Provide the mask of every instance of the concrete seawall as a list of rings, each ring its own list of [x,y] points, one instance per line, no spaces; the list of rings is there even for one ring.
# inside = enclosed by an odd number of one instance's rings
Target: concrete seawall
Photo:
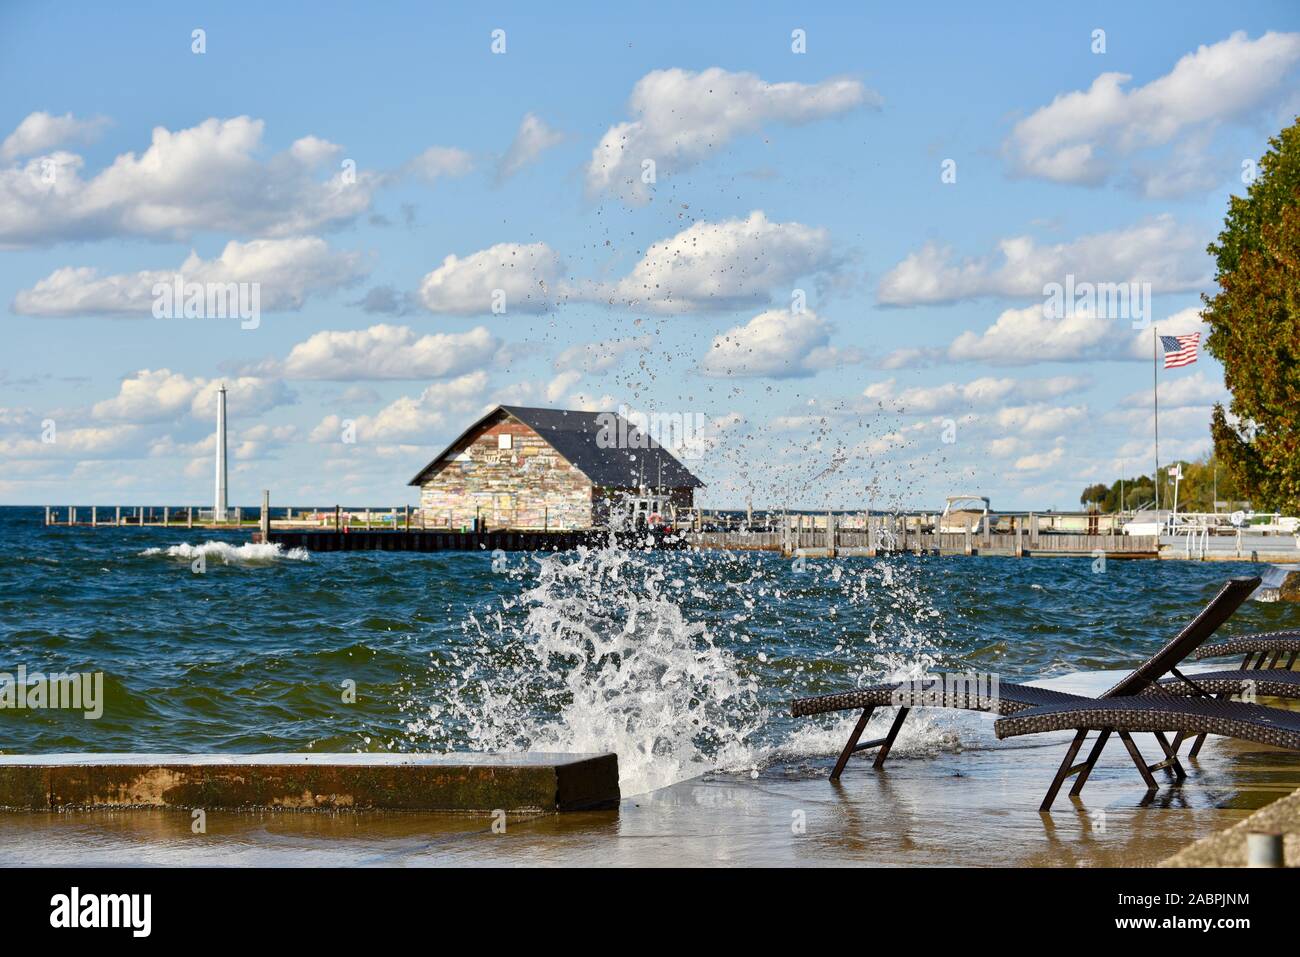
[[[619,801],[618,764],[615,754],[284,754],[237,755],[113,754],[0,755],[0,807],[33,810],[77,808],[176,807],[190,808],[334,810],[564,811],[616,807]]]
[[[1247,865],[1247,837],[1252,831],[1284,834],[1284,860],[1287,867],[1300,867],[1300,791],[1296,791],[1256,811],[1248,817],[1229,828],[1201,839],[1163,862],[1164,867],[1242,867]]]

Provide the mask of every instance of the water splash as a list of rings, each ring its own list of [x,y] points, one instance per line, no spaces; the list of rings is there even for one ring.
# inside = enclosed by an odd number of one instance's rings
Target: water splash
[[[905,558],[887,556],[870,560],[833,560],[809,564],[819,577],[816,588],[826,604],[828,622],[835,626],[834,646],[822,652],[814,670],[803,664],[791,670],[796,677],[811,669],[820,680],[798,683],[790,698],[871,685],[914,681],[942,669],[948,659],[941,648],[948,638],[947,623],[935,603],[934,588],[922,566]],[[895,758],[933,755],[938,752],[959,750],[979,733],[979,720],[956,712],[913,710],[890,751]],[[764,757],[770,762],[838,754],[860,714],[856,711],[829,714],[788,725]],[[883,737],[893,720],[893,708],[878,709],[863,734],[864,739]]]
[[[284,549],[279,543],[247,543],[235,545],[220,541],[208,541],[195,544],[182,543],[164,548],[149,548],[138,554],[145,557],[163,556],[180,559],[191,560],[201,555],[206,559],[220,559],[226,564],[268,563],[281,559],[308,561],[310,556],[305,548]]]
[[[603,547],[537,559],[534,584],[487,617],[470,617],[465,626],[466,647],[435,668],[435,683],[447,688],[446,697],[409,725],[413,734],[429,736],[436,746],[451,749],[463,738],[475,751],[617,751],[624,794],[640,793],[720,767],[735,769],[754,766],[752,736],[763,724],[764,712],[758,701],[758,685],[733,654],[720,646],[708,626],[685,615],[679,596],[686,583],[650,554]],[[534,573],[523,564],[510,572],[516,578]]]
[[[917,677],[933,666],[937,615],[914,580],[898,575],[887,561],[807,563],[812,572],[794,576],[786,562],[755,554],[639,552],[607,547],[523,560],[506,570],[515,592],[466,619],[460,644],[434,656],[429,675],[430,697],[419,695],[406,703],[412,742],[444,750],[519,751],[613,751],[619,754],[623,794],[641,793],[714,770],[753,774],[771,760],[838,750],[846,732],[815,725],[769,727],[773,711],[785,712],[789,698],[806,692],[810,674],[825,672],[800,657],[783,656],[782,603],[807,597],[828,612],[816,625],[816,637],[839,688],[887,679]],[[898,745],[898,754],[935,749],[953,734],[923,719],[912,722]]]

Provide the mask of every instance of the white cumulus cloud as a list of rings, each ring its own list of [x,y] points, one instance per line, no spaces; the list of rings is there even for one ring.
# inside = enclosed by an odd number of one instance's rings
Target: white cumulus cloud
[[[58,116],[41,111],[30,113],[0,145],[0,160],[11,161],[20,157],[38,155],[54,147],[73,142],[89,142],[95,139],[108,124],[108,120],[103,117],[80,119],[69,113]]]
[[[631,305],[662,313],[721,311],[769,303],[774,289],[789,286],[795,279],[831,270],[836,266],[828,230],[793,222],[781,223],[770,221],[762,211],[754,211],[746,218],[716,222],[697,222],[673,236],[653,243],[628,276],[606,287],[597,287],[585,295],[589,298]]]
[[[1223,382],[1215,380],[1201,372],[1165,378],[1160,384],[1159,400],[1162,417],[1169,409],[1196,408],[1208,412],[1215,403],[1227,404],[1231,397]],[[1130,393],[1124,400],[1124,405],[1133,408],[1141,408],[1149,416],[1153,397],[1151,389],[1147,388]]]
[[[501,243],[462,257],[452,254],[424,277],[416,298],[430,312],[460,315],[542,313],[564,303],[587,302],[613,307],[625,306],[666,315],[742,308],[771,302],[775,288],[788,291],[798,277],[818,278],[838,268],[827,230],[794,222],[774,223],[760,210],[743,219],[695,223],[671,237],[654,242],[626,276],[610,281],[564,279],[564,261],[547,243]]]
[[[516,174],[519,170],[537,160],[543,152],[560,144],[564,138],[563,134],[553,129],[534,113],[527,113],[523,119],[511,145],[499,163],[497,170],[497,181],[501,182]]]
[[[1009,407],[997,410],[992,417],[997,426],[1005,432],[1025,436],[1036,436],[1057,435],[1068,429],[1076,428],[1088,418],[1089,412],[1087,405],[1073,406],[1052,406],[1041,402],[1027,405]]]
[[[507,315],[512,312],[538,313],[547,311],[551,306],[557,280],[564,267],[559,256],[547,244],[538,242],[531,244],[501,243],[461,258],[453,254],[446,256],[442,264],[424,277],[419,290],[419,299],[426,309],[435,313],[473,315],[492,313],[497,305]]]
[[[706,376],[731,378],[752,377],[788,378],[812,376],[820,370],[861,361],[862,355],[858,350],[831,346],[830,341],[832,329],[831,324],[808,309],[798,314],[783,310],[769,310],[715,337],[698,368]]]
[[[209,118],[196,126],[176,131],[155,127],[149,147],[141,153],[125,153],[89,179],[82,179],[83,158],[60,151],[0,170],[0,245],[13,247],[127,236],[186,241],[195,232],[233,232],[277,238],[304,234],[346,224],[369,208],[373,191],[382,177],[367,171],[351,173],[337,165],[326,174],[322,167],[339,149],[313,136],[300,139],[286,151],[261,159],[264,121],[242,116],[229,119]]]
[[[11,308],[16,314],[52,317],[100,315],[152,315],[155,285],[173,286],[178,275],[185,284],[257,283],[260,308],[266,311],[298,310],[309,296],[327,293],[363,278],[367,271],[359,253],[335,251],[316,236],[284,239],[261,239],[248,242],[229,241],[218,258],[204,260],[193,251],[177,268],[100,276],[94,267],[62,267],[16,295]]]
[[[400,441],[406,439],[426,442],[449,421],[448,412],[461,418],[479,403],[487,386],[488,376],[482,369],[453,379],[431,384],[418,396],[403,396],[386,406],[373,416],[363,416],[347,419],[338,415],[327,415],[311,432],[309,440],[320,443],[341,442],[345,431],[354,435],[357,442],[371,443]]]
[[[1013,466],[1016,471],[1027,472],[1040,472],[1061,466],[1065,458],[1065,448],[1058,445],[1046,451],[1033,453],[1017,458]]]
[[[1000,240],[996,253],[958,260],[951,248],[929,242],[888,271],[879,283],[878,300],[885,305],[902,306],[955,302],[984,297],[1042,297],[1047,283],[1065,283],[1067,276],[1073,274],[1076,283],[1150,283],[1154,293],[1194,290],[1207,286],[1210,280],[1207,255],[1199,232],[1179,225],[1171,215],[1163,214],[1126,228],[1082,236],[1070,242],[1042,244],[1028,235]]]
[[[474,164],[472,156],[466,151],[454,147],[434,146],[427,149],[406,164],[405,172],[431,183],[443,178],[452,178],[466,175],[473,170]]]
[[[630,203],[645,203],[650,192],[643,178],[643,161],[654,161],[656,178],[686,171],[739,135],[758,132],[768,125],[807,123],[866,105],[879,105],[881,97],[854,79],[834,79],[812,84],[793,82],[770,83],[751,73],[729,71],[716,67],[697,72],[677,68],[653,71],[640,79],[632,90],[627,108],[633,118],[610,127],[593,151],[586,175],[589,194],[615,193]]]
[[[1064,93],[1016,124],[1003,147],[1017,172],[1057,182],[1095,185],[1106,181],[1116,169],[1119,158],[1140,150],[1162,146],[1191,131],[1202,131],[1221,123],[1247,120],[1289,89],[1288,80],[1300,59],[1300,33],[1268,32],[1253,41],[1241,30],[1219,42],[1202,46],[1180,58],[1171,71],[1142,86],[1130,87],[1132,76],[1115,71],[1099,74],[1088,89]],[[1142,179],[1158,179],[1162,174],[1158,168],[1143,172]],[[1190,188],[1204,185],[1206,179],[1198,176],[1186,185]],[[1181,156],[1185,174],[1188,158]],[[1148,192],[1158,184],[1145,185]]]
[[[77,427],[58,429],[55,442],[43,442],[39,436],[16,436],[0,438],[0,455],[13,460],[56,458],[99,460],[140,455],[142,451],[143,431],[133,423],[102,426]],[[12,462],[8,462],[5,469],[12,468]]]
[[[441,378],[458,375],[489,363],[501,347],[501,341],[481,325],[462,333],[434,333],[420,336],[407,326],[380,324],[362,330],[346,331],[321,331],[294,346],[285,360],[275,368],[287,379],[348,381]]]
[[[225,380],[191,377],[164,368],[156,370],[143,369],[124,379],[115,397],[96,403],[92,409],[93,418],[104,420],[131,423],[166,421],[185,416],[215,421],[218,389],[224,384],[227,390],[227,411],[232,418],[255,417],[273,408],[295,402],[294,394],[279,380],[249,376],[237,377]]]
[[[1086,378],[1077,376],[1057,376],[1044,378],[1023,379],[983,377],[963,383],[952,382],[931,386],[900,387],[893,378],[869,385],[862,393],[866,398],[880,402],[897,411],[912,414],[950,413],[958,410],[995,408],[1019,401],[1060,397],[1083,389],[1090,383]]]
[[[1005,367],[1026,365],[1043,362],[1110,361],[1152,361],[1153,335],[1173,335],[1201,331],[1203,345],[1209,328],[1201,321],[1198,307],[1190,307],[1153,322],[1145,329],[1134,330],[1132,320],[1105,318],[1085,309],[1061,318],[1045,316],[1042,304],[1004,310],[993,323],[982,330],[967,330],[959,334],[944,348],[911,347],[895,350],[880,365],[890,370],[930,364],[936,361],[972,362]]]
[[[575,345],[563,350],[554,361],[556,372],[577,371],[587,374],[602,374],[618,366],[629,353],[649,350],[653,344],[653,338],[649,335],[631,337],[614,338]]]

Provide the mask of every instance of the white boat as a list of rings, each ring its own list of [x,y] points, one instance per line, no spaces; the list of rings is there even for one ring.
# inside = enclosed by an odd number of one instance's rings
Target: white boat
[[[1160,535],[1164,529],[1164,524],[1157,521],[1131,521],[1123,525],[1123,534],[1130,536],[1153,536]]]
[[[995,521],[996,517],[991,514],[989,498],[977,495],[954,495],[946,498],[944,510],[937,523],[939,533],[963,533],[969,528],[972,532],[987,526],[983,523]]]

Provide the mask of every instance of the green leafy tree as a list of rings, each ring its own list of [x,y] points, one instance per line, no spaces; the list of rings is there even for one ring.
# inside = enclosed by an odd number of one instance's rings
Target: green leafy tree
[[[1127,510],[1134,510],[1154,501],[1154,486],[1149,476],[1144,475],[1133,478],[1113,481],[1102,504],[1102,511],[1113,512]]]
[[[1225,501],[1237,506],[1243,497],[1233,475],[1213,457],[1207,456],[1197,461],[1172,463],[1179,465],[1183,476],[1178,487],[1179,512],[1211,512],[1215,510],[1215,501]],[[1143,475],[1114,481],[1110,486],[1100,484],[1089,486],[1083,491],[1080,501],[1085,505],[1096,501],[1101,512],[1132,511],[1154,502],[1155,489],[1150,475]],[[1174,498],[1173,480],[1168,477],[1167,467],[1162,466],[1161,503],[1172,505]]]
[[[1120,508],[1120,483],[1116,482],[1113,488],[1110,511],[1136,510],[1150,504],[1154,504],[1154,485],[1148,476],[1142,476],[1136,481],[1124,483],[1123,491],[1124,497],[1124,505]]]
[[[1219,293],[1212,298],[1205,295],[1202,316],[1212,329],[1205,346],[1221,362],[1232,398],[1228,410],[1216,404],[1211,424],[1216,454],[1242,493],[1257,509],[1294,512],[1300,508],[1300,120],[1270,140],[1270,150],[1260,159],[1259,172],[1244,198],[1232,196],[1222,233],[1207,249],[1216,259]]]
[[[1095,504],[1101,505],[1109,492],[1109,488],[1103,484],[1096,484],[1086,487],[1080,497],[1080,503],[1084,505]]]

